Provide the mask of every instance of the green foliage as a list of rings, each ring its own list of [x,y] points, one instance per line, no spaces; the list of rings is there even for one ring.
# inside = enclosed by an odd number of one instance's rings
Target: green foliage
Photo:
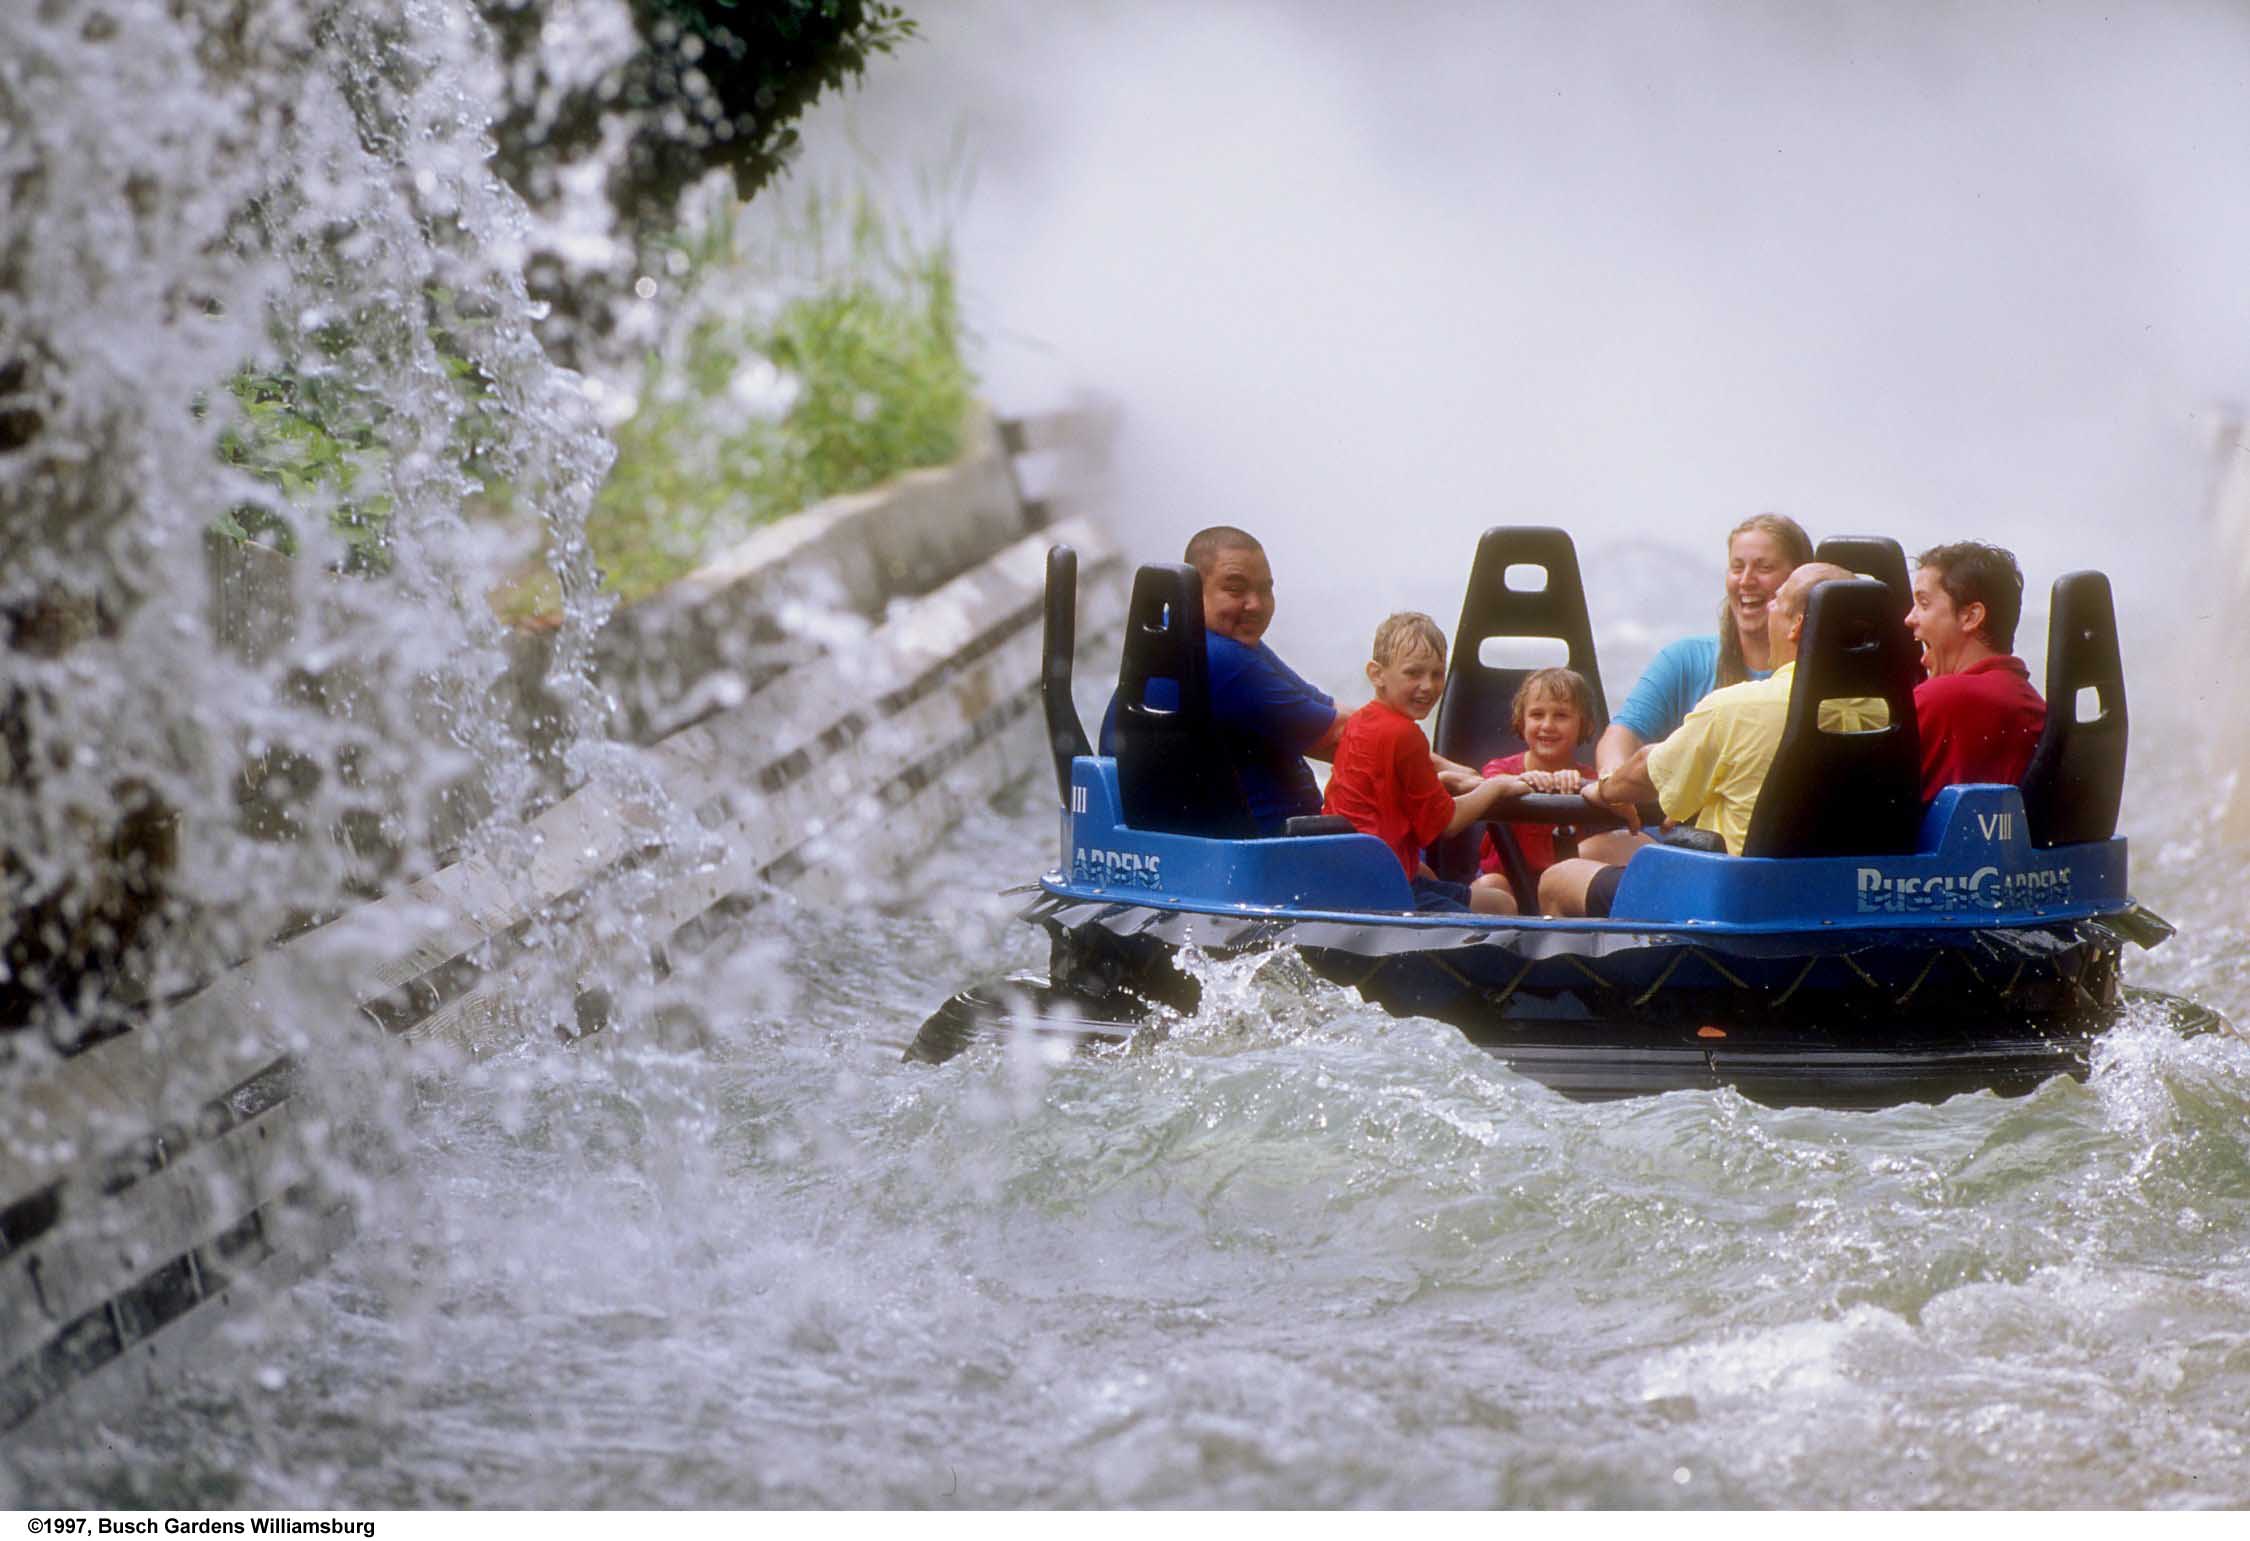
[[[264,544],[291,556],[299,551],[303,519],[320,518],[345,544],[338,570],[365,577],[390,571],[391,521],[395,500],[389,481],[396,448],[389,440],[397,416],[359,380],[365,372],[353,367],[357,339],[351,323],[332,322],[311,335],[290,362],[263,369],[241,369],[226,382],[239,414],[218,436],[219,458],[272,488],[273,497],[236,504],[214,522],[215,531],[232,540]],[[457,469],[490,500],[505,501],[508,490],[495,465],[501,430],[493,413],[491,384],[465,353],[481,322],[463,313],[451,292],[434,288],[426,294],[441,365],[462,409],[455,416],[449,455]]]
[[[790,240],[755,250],[738,238],[741,205],[730,200],[708,221],[659,247],[656,256],[677,279],[674,330],[645,362],[636,412],[616,429],[617,459],[589,517],[587,536],[607,587],[630,601],[652,592],[757,525],[832,496],[868,488],[910,468],[943,464],[959,455],[976,385],[967,363],[953,258],[948,240],[918,241],[888,226],[863,197],[840,230],[817,195],[795,210]],[[322,520],[344,543],[342,570],[367,576],[389,570],[393,471],[402,420],[356,379],[353,325],[339,322],[308,341],[289,364],[238,372],[227,384],[239,413],[218,438],[221,457],[271,488],[271,497],[240,503],[215,522],[220,534],[296,553],[311,520]],[[510,503],[490,385],[473,361],[480,322],[441,290],[427,294],[445,375],[458,396],[449,463],[489,512]],[[502,616],[524,621],[559,611],[560,589],[544,568],[494,595]]]
[[[629,0],[642,48],[602,79],[562,81],[550,77],[540,42],[545,8],[528,0],[477,0],[497,42],[515,97],[496,129],[501,171],[534,206],[544,206],[555,183],[536,173],[561,161],[584,160],[601,145],[607,121],[622,118],[628,127],[623,174],[611,179],[608,190],[629,227],[640,232],[670,225],[683,192],[715,169],[731,172],[738,195],[746,200],[771,180],[797,145],[796,119],[823,93],[860,79],[872,57],[889,53],[918,30],[900,6],[880,0]]]
[[[379,403],[340,376],[281,369],[238,372],[227,385],[241,412],[240,422],[221,431],[220,458],[274,488],[274,500],[238,504],[215,521],[218,532],[238,541],[256,541],[293,555],[300,545],[296,520],[307,511],[320,511],[345,542],[344,570],[365,575],[389,569],[389,521],[393,500],[382,488],[384,454],[378,437]]]
[[[754,526],[828,497],[869,487],[910,468],[942,464],[959,454],[976,384],[965,360],[952,252],[943,238],[921,244],[888,228],[864,199],[858,200],[846,240],[830,241],[824,207],[816,198],[806,203],[793,252],[745,253],[735,240],[733,208],[672,248],[685,262],[688,299],[672,343],[647,360],[637,412],[617,432],[618,457],[589,520],[588,536],[608,585],[629,600],[691,570],[697,561]],[[814,256],[814,275],[793,284],[783,275],[791,254]]]
[[[798,144],[795,122],[819,95],[859,80],[872,56],[889,53],[918,30],[899,6],[876,0],[634,0],[635,17],[651,46],[630,78],[628,102],[650,108],[630,152],[637,206],[627,210],[630,217],[670,213],[681,191],[713,168],[731,171],[738,196],[747,200],[769,182]]]

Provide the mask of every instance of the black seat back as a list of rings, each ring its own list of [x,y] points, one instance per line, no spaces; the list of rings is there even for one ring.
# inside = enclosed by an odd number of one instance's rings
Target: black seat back
[[[2127,758],[2128,714],[2110,583],[2099,571],[2080,571],[2060,577],[2052,588],[2046,678],[2048,713],[2042,735],[2021,783],[2028,833],[2035,846],[2048,847],[2106,840],[2115,834]],[[2096,715],[2079,720],[2078,695],[2089,688],[2095,695]]]
[[[1899,541],[1887,536],[1839,535],[1822,540],[1816,549],[1815,560],[1829,562],[1866,577],[1882,582],[1890,589],[1897,614],[1902,619],[1912,607],[1912,588],[1905,555]]]
[[[1485,641],[1496,638],[1560,639],[1568,648],[1568,666],[1588,679],[1595,711],[1590,730],[1597,737],[1608,721],[1576,551],[1568,533],[1553,527],[1494,527],[1483,534],[1472,565],[1459,624],[1453,638],[1447,678],[1436,713],[1433,746],[1441,756],[1477,769],[1490,758],[1520,752],[1525,746],[1509,721],[1513,697],[1532,667],[1485,665],[1480,656]],[[1509,588],[1504,576],[1511,565],[1544,569],[1545,585],[1537,591]]]
[[[1817,857],[1911,853],[1916,848],[1921,818],[1918,729],[1913,700],[1914,669],[1901,609],[1887,585],[1868,579],[1833,580],[1813,588],[1809,600],[1784,732],[1754,809],[1743,855],[1766,857]],[[1823,732],[1818,709],[1825,699],[1878,697],[1888,705],[1888,726],[1863,732]]]
[[[1063,808],[1070,807],[1072,759],[1092,752],[1072,696],[1077,558],[1073,547],[1058,543],[1047,552],[1041,679],[1042,707]]]
[[[1136,572],[1126,624],[1116,707],[1115,750],[1123,817],[1132,828],[1223,838],[1248,838],[1256,833],[1237,778],[1216,731],[1211,704],[1200,576],[1191,565],[1148,563]]]
[[[1594,709],[1590,732],[1596,737],[1607,724],[1606,700],[1599,675],[1581,574],[1569,533],[1554,527],[1493,527],[1481,537],[1468,579],[1460,620],[1453,637],[1447,679],[1434,719],[1433,748],[1442,756],[1475,769],[1492,759],[1520,752],[1526,747],[1511,723],[1512,699],[1534,666],[1485,664],[1480,656],[1487,639],[1558,639],[1567,646],[1567,664],[1588,680]],[[1454,882],[1474,878],[1484,838],[1481,824],[1438,843],[1429,854],[1434,871]],[[1521,905],[1536,909],[1535,886],[1520,851],[1503,827],[1491,831]],[[1505,576],[1511,565],[1542,569],[1543,585],[1536,589],[1509,588]]]

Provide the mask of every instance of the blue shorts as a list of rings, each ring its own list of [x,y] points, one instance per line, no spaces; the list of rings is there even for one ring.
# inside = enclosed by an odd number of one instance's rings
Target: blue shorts
[[[1585,901],[1585,914],[1590,917],[1606,917],[1610,915],[1616,893],[1626,870],[1625,865],[1611,865],[1603,868],[1589,883]]]
[[[1410,880],[1416,911],[1423,913],[1459,913],[1471,910],[1469,886],[1440,879],[1416,876]]]

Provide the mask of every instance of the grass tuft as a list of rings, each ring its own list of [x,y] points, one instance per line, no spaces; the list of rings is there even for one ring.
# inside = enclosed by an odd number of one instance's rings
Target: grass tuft
[[[871,487],[911,468],[944,464],[960,454],[976,385],[966,361],[953,255],[948,238],[921,240],[887,223],[864,196],[852,200],[848,227],[836,231],[832,206],[816,195],[803,201],[787,238],[760,247],[744,236],[739,204],[729,199],[699,228],[663,248],[659,265],[679,283],[669,333],[646,361],[635,411],[616,430],[618,457],[590,515],[588,534],[606,585],[628,601],[645,596],[758,526],[823,499]]]

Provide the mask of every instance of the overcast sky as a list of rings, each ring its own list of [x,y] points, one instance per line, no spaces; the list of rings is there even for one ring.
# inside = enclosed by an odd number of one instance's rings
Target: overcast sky
[[[1474,535],[1490,522],[1562,522],[1588,551],[1631,537],[1701,553],[1682,590],[1715,600],[1720,534],[1746,512],[1779,508],[1821,533],[1872,530],[1918,545],[1974,535],[2017,547],[2038,592],[2065,567],[2104,566],[2138,597],[2192,570],[2216,417],[2250,396],[2250,7],[2231,4],[1616,4],[992,3],[950,0],[914,7],[925,35],[808,123],[811,176],[871,164],[897,188],[965,161],[975,180],[956,210],[966,281],[991,392],[1005,407],[1041,407],[1082,388],[1114,397],[1126,413],[1113,518],[1141,555],[1172,557],[1187,531],[1220,519],[1249,525],[1277,549],[1287,638],[1312,606],[1427,607],[1450,625]]]

